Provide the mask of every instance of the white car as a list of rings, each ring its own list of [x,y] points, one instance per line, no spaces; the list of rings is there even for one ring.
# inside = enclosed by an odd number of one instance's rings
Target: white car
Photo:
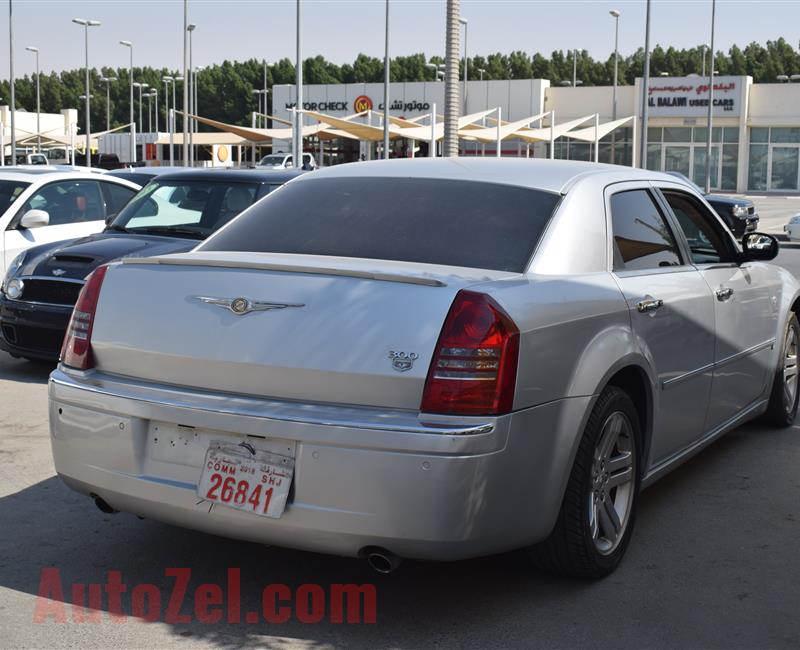
[[[287,169],[293,167],[293,161],[292,154],[286,153],[267,154],[257,163],[256,167],[260,169],[268,168],[277,169]],[[316,163],[313,157],[310,153],[303,153],[302,159],[304,168],[316,169]]]
[[[787,236],[790,241],[800,241],[800,214],[797,214],[790,218],[788,223],[784,225],[783,229]]]
[[[88,172],[66,171],[57,168],[41,166],[37,167],[16,167],[0,170],[0,278],[22,251],[36,245],[90,235],[102,231],[108,217],[118,212],[141,189],[138,184],[122,179]]]

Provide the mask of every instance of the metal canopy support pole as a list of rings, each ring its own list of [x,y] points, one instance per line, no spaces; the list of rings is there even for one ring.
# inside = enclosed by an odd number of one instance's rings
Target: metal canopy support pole
[[[551,109],[550,116],[550,159],[552,160],[554,159],[555,141],[555,130],[554,132],[555,124],[555,111]]]
[[[5,167],[5,126],[1,119],[0,121],[0,167]]]
[[[255,140],[253,140],[251,149],[253,165],[255,166],[256,162],[256,145]],[[256,128],[257,112],[253,111],[251,115],[251,125],[254,130]]]
[[[636,116],[632,116],[632,162],[631,167],[636,168],[637,166],[637,157],[636,136],[637,120]]]
[[[430,121],[431,131],[429,150],[429,157],[434,158],[436,157],[436,105],[437,104],[433,103]]]
[[[170,146],[170,166],[173,167],[175,166],[174,153],[174,144],[175,122],[175,111],[174,106],[169,112],[169,124]]]
[[[599,162],[599,113],[596,113],[594,117],[595,138],[594,147],[594,161],[595,163]]]
[[[498,106],[497,109],[497,125],[496,148],[496,157],[499,158],[501,157],[502,141],[502,134],[501,130],[502,118],[502,107]]]

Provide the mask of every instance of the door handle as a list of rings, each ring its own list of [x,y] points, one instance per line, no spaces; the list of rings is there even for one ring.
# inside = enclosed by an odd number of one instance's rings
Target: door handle
[[[656,311],[664,305],[663,300],[659,299],[654,299],[650,298],[639,301],[636,305],[637,309],[640,313],[652,313]]]
[[[728,300],[732,297],[734,293],[734,289],[730,288],[720,288],[714,292],[716,297],[718,301],[724,302]]]

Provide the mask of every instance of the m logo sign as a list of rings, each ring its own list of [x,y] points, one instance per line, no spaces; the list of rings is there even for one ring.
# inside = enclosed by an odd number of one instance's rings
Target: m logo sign
[[[354,100],[353,106],[354,110],[358,113],[373,109],[373,102],[369,97],[365,95],[361,95]]]

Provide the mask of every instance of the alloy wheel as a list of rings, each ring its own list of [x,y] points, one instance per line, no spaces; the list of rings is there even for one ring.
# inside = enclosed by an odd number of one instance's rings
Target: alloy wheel
[[[589,522],[592,539],[598,552],[604,556],[613,552],[623,538],[630,518],[636,482],[636,443],[632,425],[626,414],[620,411],[615,411],[606,419],[593,455],[591,474]]]
[[[791,323],[787,330],[786,338],[784,348],[783,383],[785,403],[787,410],[793,408],[795,401],[797,392],[798,368],[798,333],[795,324]]]

